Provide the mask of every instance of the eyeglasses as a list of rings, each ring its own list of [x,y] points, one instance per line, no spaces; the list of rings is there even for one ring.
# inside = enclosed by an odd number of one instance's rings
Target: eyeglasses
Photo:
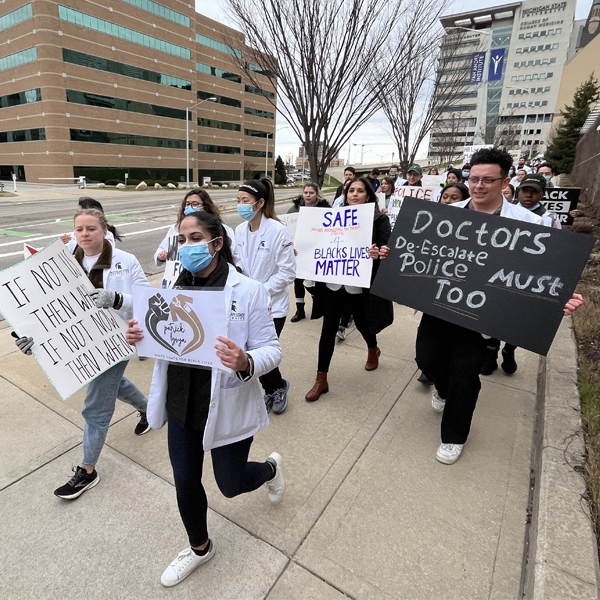
[[[201,209],[205,207],[204,206],[202,202],[197,202],[195,201],[191,202],[191,203],[186,201],[185,205],[186,207],[199,208]]]
[[[474,177],[469,177],[465,180],[467,180],[471,186],[477,186],[480,182],[484,187],[488,187],[492,186],[495,181],[502,180],[504,179],[504,177],[494,178],[484,177],[486,178]]]

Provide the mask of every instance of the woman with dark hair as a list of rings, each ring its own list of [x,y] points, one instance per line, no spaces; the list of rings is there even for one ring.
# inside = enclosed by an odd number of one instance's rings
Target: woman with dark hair
[[[301,206],[310,207],[321,207],[330,208],[331,206],[327,200],[322,196],[318,184],[312,182],[305,184],[302,196],[300,196],[293,201],[293,206],[288,210],[288,214],[298,212]],[[296,306],[296,312],[291,319],[292,324],[306,318],[305,309],[305,292],[304,279],[295,278],[294,282],[294,286]]]
[[[159,267],[163,266],[168,259],[174,261],[178,260],[178,229],[179,225],[185,216],[196,211],[203,211],[216,216],[221,220],[221,214],[219,208],[212,200],[209,194],[204,189],[192,189],[186,193],[178,211],[176,223],[170,227],[166,235],[160,244],[154,255],[155,264]],[[234,253],[234,263],[237,262],[235,253],[236,251],[235,238],[233,229],[223,224],[228,236],[230,240],[231,247]]]
[[[439,175],[439,171],[438,171],[437,167],[434,166],[430,168],[429,175]]]
[[[355,324],[367,344],[368,352],[365,370],[370,371],[377,369],[381,352],[377,345],[376,335],[393,322],[393,307],[391,302],[370,294],[370,288],[364,288],[327,283],[319,283],[315,286],[312,319],[323,317],[323,322],[319,344],[317,373],[315,384],[305,397],[308,402],[317,401],[321,395],[329,391],[327,376],[335,347],[336,334],[342,313],[347,305],[351,305]],[[379,248],[387,244],[391,231],[390,220],[378,208],[376,195],[367,179],[362,177],[352,180],[343,206],[355,206],[371,203],[375,203],[372,240],[372,245],[369,250],[369,254],[375,261],[373,266],[372,281],[375,277],[379,264]]]
[[[345,181],[341,187],[342,191],[341,195],[335,198],[333,203],[331,207],[336,208],[343,205],[347,194],[348,189],[354,178],[352,178]]]
[[[104,214],[103,208],[100,202],[90,197],[84,197],[79,198],[77,209],[77,214],[80,214],[83,210],[90,209],[98,210]],[[120,233],[114,226],[107,223],[106,238],[114,248],[116,241],[122,241],[122,237]],[[65,234],[61,236],[61,240],[67,245],[69,252],[74,253],[77,247],[75,231],[70,234]]]
[[[440,203],[445,204],[452,204],[452,203],[468,199],[470,195],[469,189],[462,183],[451,183],[444,188],[440,199]]]
[[[281,349],[269,311],[270,299],[265,287],[238,272],[233,264],[228,237],[219,218],[206,212],[196,211],[184,217],[179,224],[179,253],[183,269],[174,287],[205,289],[217,288],[224,289],[227,326],[222,336],[217,336],[216,354],[228,371],[157,360],[155,364],[148,404],[148,419],[151,426],[158,430],[168,421],[168,447],[174,478],[179,511],[189,539],[189,546],[177,555],[162,574],[161,582],[164,587],[175,586],[215,555],[215,547],[209,537],[207,523],[208,502],[202,482],[204,453],[210,449],[215,480],[222,493],[229,498],[253,491],[266,484],[270,501],[275,504],[281,502],[285,489],[281,455],[274,452],[263,462],[249,462],[248,458],[254,435],[269,423],[257,377],[275,368],[281,360]],[[144,331],[131,319],[127,333],[127,341],[133,345],[142,338]]]
[[[245,221],[236,228],[235,235],[239,260],[238,265],[245,275],[260,282],[270,295],[272,314],[277,336],[281,334],[289,309],[289,293],[288,286],[295,280],[296,264],[292,240],[286,228],[278,219],[275,210],[274,190],[272,182],[267,178],[262,179],[246,181],[239,189],[237,194],[238,214]],[[268,412],[272,409],[274,413],[281,413],[286,409],[288,402],[289,381],[283,378],[278,367],[259,377],[265,393],[264,401]]]
[[[516,193],[515,188],[512,184],[508,184],[502,191],[502,193],[505,199],[509,202],[513,204],[517,204],[518,203],[518,199],[516,197]]]
[[[387,176],[382,178],[379,190],[379,193],[385,193],[385,207],[381,209],[383,213],[388,213],[390,208],[390,204],[392,201],[392,197],[394,193],[395,187],[395,182],[393,178]]]

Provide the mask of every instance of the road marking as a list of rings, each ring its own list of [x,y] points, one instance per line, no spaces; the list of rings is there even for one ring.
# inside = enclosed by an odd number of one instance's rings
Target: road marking
[[[17,237],[26,237],[34,235],[38,235],[34,233],[29,233],[16,231],[12,230],[0,230],[0,235],[14,236]]]
[[[22,250],[21,251],[8,253],[4,254],[0,254],[0,258],[2,258],[14,256],[19,255],[23,256],[24,254]]]
[[[107,215],[107,219],[126,220],[135,220],[138,218],[136,217],[120,215]]]

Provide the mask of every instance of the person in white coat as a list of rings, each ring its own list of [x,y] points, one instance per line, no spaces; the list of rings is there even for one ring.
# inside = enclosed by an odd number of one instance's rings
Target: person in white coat
[[[216,216],[222,220],[222,218],[219,208],[214,202],[206,190],[200,189],[192,189],[186,193],[179,208],[175,224],[171,226],[155,252],[154,257],[155,264],[159,267],[164,267],[167,261],[174,261],[173,273],[165,273],[165,278],[162,283],[163,288],[167,287],[168,280],[173,275],[175,280],[181,269],[178,257],[178,227],[184,217],[192,212],[201,211],[207,212]],[[233,229],[228,226],[223,224],[231,243],[232,250],[234,251],[234,264],[237,262],[235,252],[235,238]]]
[[[204,212],[196,212],[183,218],[179,228],[179,253],[183,269],[174,287],[224,289],[228,328],[215,341],[216,354],[228,371],[157,360],[155,364],[148,405],[148,419],[152,428],[160,428],[168,420],[168,445],[180,514],[188,536],[190,546],[178,554],[162,574],[161,582],[166,588],[176,585],[215,555],[215,547],[209,537],[207,525],[207,498],[202,482],[204,452],[210,450],[215,479],[219,488],[227,498],[253,491],[266,484],[270,501],[275,504],[281,501],[285,488],[281,456],[274,451],[265,462],[249,462],[248,457],[254,435],[269,423],[258,376],[275,368],[281,360],[281,349],[269,311],[269,294],[263,285],[239,273],[233,265],[229,242],[219,218]],[[127,333],[127,341],[133,345],[143,337],[143,331],[133,319]]]
[[[132,318],[132,285],[150,285],[137,259],[131,254],[114,248],[106,239],[108,225],[102,212],[94,209],[84,209],[74,217],[77,245],[75,258],[86,272],[95,289],[90,295],[97,308],[112,308],[126,321]],[[147,399],[137,387],[123,376],[129,360],[123,360],[102,373],[88,384],[82,413],[85,423],[83,438],[83,458],[81,464],[74,469],[75,475],[64,485],[55,490],[54,494],[62,499],[73,500],[100,482],[95,466],[101,453],[115,407],[117,398],[137,409],[140,414],[140,419],[135,428],[135,435],[142,435],[150,429],[146,416]],[[34,339],[25,336],[17,339],[16,344],[23,353],[30,354]]]
[[[286,228],[277,217],[274,205],[274,189],[270,179],[264,178],[259,181],[251,179],[240,186],[237,197],[238,205],[238,213],[244,221],[236,228],[235,237],[238,251],[239,265],[245,275],[262,283],[271,298],[271,309],[277,336],[281,334],[289,309],[289,287],[294,281],[296,274],[296,262],[292,240]],[[260,378],[265,394],[264,400],[268,412],[272,409],[274,413],[281,413],[286,409],[288,402],[289,381],[283,378],[278,367]]]

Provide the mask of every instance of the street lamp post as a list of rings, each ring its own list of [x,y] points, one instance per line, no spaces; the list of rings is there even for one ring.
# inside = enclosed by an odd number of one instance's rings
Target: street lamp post
[[[207,101],[216,102],[218,98],[214,97],[209,97],[197,103],[190,107],[186,107],[186,189],[190,189],[189,174],[189,117],[190,111],[194,108]]]

